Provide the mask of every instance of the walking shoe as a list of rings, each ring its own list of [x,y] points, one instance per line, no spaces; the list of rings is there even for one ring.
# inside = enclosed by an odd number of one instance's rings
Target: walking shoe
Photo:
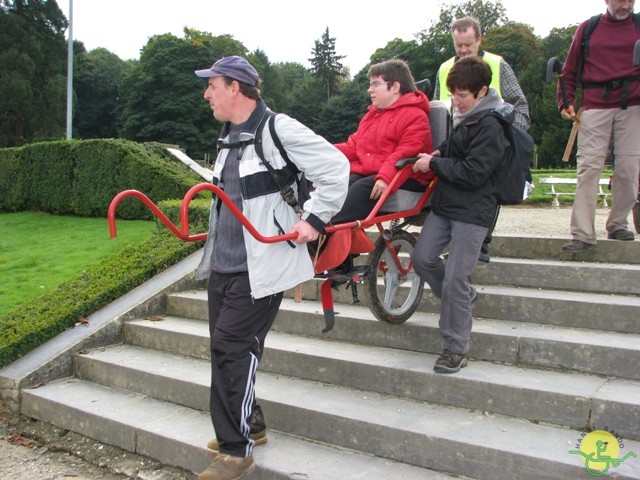
[[[434,371],[437,373],[449,374],[458,372],[461,368],[467,367],[467,361],[466,354],[457,354],[448,350],[446,348],[436,361],[434,367]]]
[[[633,232],[624,229],[620,229],[608,234],[608,239],[611,239],[623,241],[633,241],[635,237]]]
[[[252,456],[244,457],[238,457],[219,453],[209,467],[198,476],[198,480],[240,480],[252,472],[255,468],[255,464]]]
[[[483,252],[481,251],[478,257],[478,260],[479,262],[488,263],[490,262],[490,256],[488,252]]]
[[[255,442],[255,446],[261,446],[266,444],[268,440],[267,435],[266,427],[262,431],[254,433],[250,433],[250,438]],[[207,449],[217,453],[219,450],[219,446],[217,438],[212,438],[207,444]]]
[[[595,244],[591,244],[578,240],[573,239],[562,247],[562,250],[566,252],[576,253],[595,248]]]
[[[259,405],[255,405],[251,414],[248,419],[248,421],[250,428],[250,438],[255,442],[255,446],[261,446],[267,443],[267,431],[262,410]],[[217,452],[219,451],[219,445],[217,439],[213,438],[207,444],[207,448],[212,451]]]
[[[476,289],[473,287],[471,287],[471,305],[472,305],[476,302],[478,297],[478,293]]]

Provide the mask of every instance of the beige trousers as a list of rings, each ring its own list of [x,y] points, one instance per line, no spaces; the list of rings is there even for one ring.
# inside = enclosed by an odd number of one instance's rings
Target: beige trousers
[[[606,229],[609,234],[628,227],[628,216],[635,203],[638,192],[638,179],[640,168],[640,106],[633,106],[626,109],[598,109],[586,110],[582,113],[578,138],[578,152],[577,185],[570,226],[572,238],[591,244],[596,244],[595,215],[598,198],[596,194],[600,177],[611,140],[614,144],[615,162],[612,184],[612,204],[606,223]]]

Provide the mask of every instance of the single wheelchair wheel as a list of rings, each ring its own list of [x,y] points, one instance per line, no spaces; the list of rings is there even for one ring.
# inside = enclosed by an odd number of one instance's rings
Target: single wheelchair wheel
[[[369,308],[378,320],[394,324],[402,323],[412,316],[419,305],[425,284],[413,269],[409,255],[413,250],[416,243],[416,237],[404,230],[398,230],[392,236],[389,249],[381,236],[377,241],[375,250],[369,254],[368,261],[372,273],[364,278],[364,290]]]

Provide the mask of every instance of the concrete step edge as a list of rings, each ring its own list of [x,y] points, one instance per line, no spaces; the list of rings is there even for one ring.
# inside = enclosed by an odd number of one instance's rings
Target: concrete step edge
[[[205,469],[214,457],[203,447],[214,435],[208,414],[158,401],[148,397],[138,396],[132,398],[127,392],[77,380],[71,388],[53,382],[42,390],[24,391],[23,414],[78,432],[95,439],[196,473]],[[293,471],[309,480],[324,480],[328,478],[342,478],[346,479],[375,478],[379,474],[390,480],[419,480],[427,477],[437,480],[445,480],[459,477],[395,461],[321,444],[270,430],[268,444],[253,451],[259,478],[290,479]],[[131,418],[140,418],[138,422],[131,422]],[[123,442],[121,437],[129,438],[129,442]]]

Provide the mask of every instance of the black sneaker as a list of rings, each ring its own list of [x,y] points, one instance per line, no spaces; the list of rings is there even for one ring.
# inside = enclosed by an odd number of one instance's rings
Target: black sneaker
[[[458,354],[445,349],[438,359],[435,361],[434,370],[437,373],[449,374],[458,372],[462,368],[467,367],[467,361],[466,354]]]
[[[573,253],[577,253],[585,251],[590,249],[595,248],[595,244],[591,244],[578,240],[573,239],[562,247],[562,251]]]
[[[633,232],[624,229],[620,229],[608,234],[608,239],[618,240],[623,241],[633,241],[635,237]]]

